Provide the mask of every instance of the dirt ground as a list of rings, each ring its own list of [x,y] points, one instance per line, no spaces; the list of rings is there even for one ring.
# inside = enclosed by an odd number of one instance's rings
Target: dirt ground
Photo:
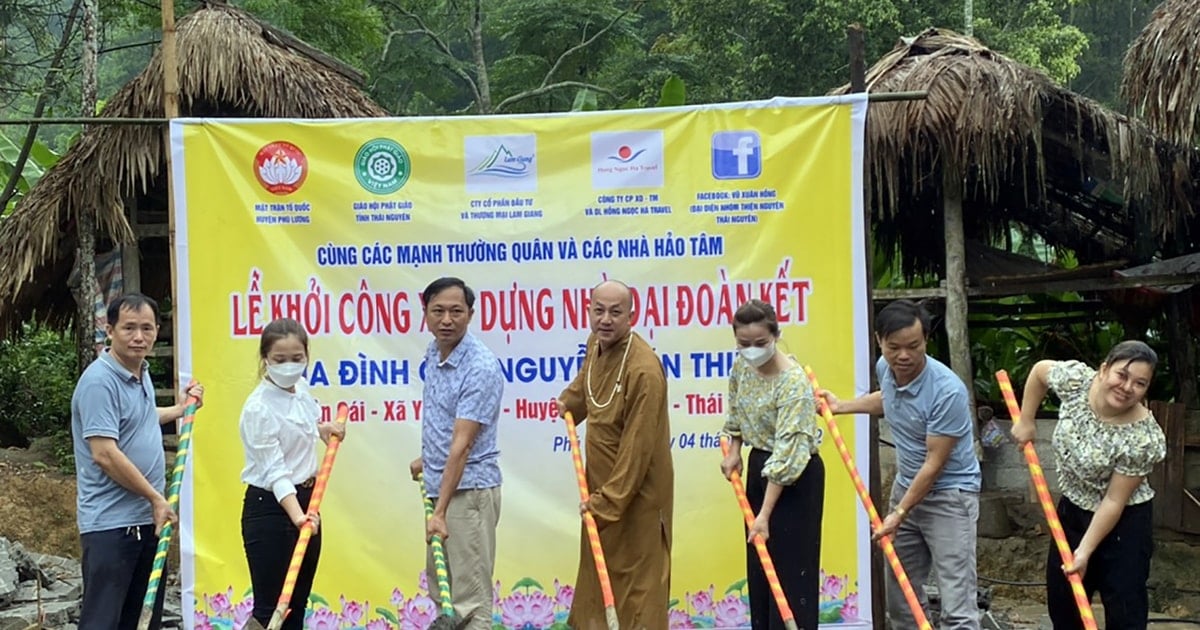
[[[46,445],[36,441],[29,449],[0,449],[0,536],[20,542],[29,550],[78,559],[80,552],[75,520],[75,478],[58,471]],[[1033,585],[1043,581],[1044,560],[1048,547],[1048,537],[980,539],[978,548],[980,584],[993,586],[992,610],[997,618],[1009,622],[1015,628],[1037,628],[1044,613],[1044,588]],[[1160,533],[1153,562],[1150,585],[1152,610],[1168,617],[1200,620],[1200,541]],[[1173,626],[1155,624],[1156,628],[1169,628]],[[1001,582],[1025,583],[1021,585],[1008,585]]]

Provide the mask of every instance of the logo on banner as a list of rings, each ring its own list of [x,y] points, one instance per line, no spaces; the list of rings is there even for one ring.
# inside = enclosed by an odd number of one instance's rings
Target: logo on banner
[[[411,174],[411,161],[407,152],[399,143],[387,138],[376,138],[365,143],[359,148],[355,156],[354,167],[355,176],[360,186],[369,192],[381,195],[392,193],[404,186]]]
[[[532,134],[499,136],[467,136],[464,141],[464,149],[466,173],[466,189],[471,192],[533,192],[537,191],[536,136]]]
[[[756,131],[748,130],[744,131],[724,131],[715,133],[712,137],[712,174],[715,179],[751,179],[759,177],[762,171],[762,147],[759,135]]]
[[[275,141],[264,145],[257,153],[254,160],[256,180],[268,191],[277,195],[288,195],[298,190],[305,181],[308,171],[307,157],[299,147],[287,141]]]
[[[592,173],[593,187],[599,189],[624,188],[662,188],[664,179],[663,135],[661,130],[651,131],[596,132],[591,135]]]

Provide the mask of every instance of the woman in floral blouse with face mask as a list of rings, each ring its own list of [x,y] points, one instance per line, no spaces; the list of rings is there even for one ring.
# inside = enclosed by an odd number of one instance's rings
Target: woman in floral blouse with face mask
[[[1035,414],[1050,389],[1060,398],[1059,419],[1052,438],[1062,494],[1057,513],[1074,554],[1074,564],[1064,567],[1052,542],[1047,561],[1047,597],[1050,616],[1056,630],[1083,628],[1065,573],[1079,573],[1089,598],[1098,590],[1105,609],[1106,627],[1130,630],[1146,628],[1148,615],[1147,583],[1153,546],[1151,500],[1155,496],[1146,479],[1154,466],[1165,458],[1165,435],[1143,402],[1158,359],[1152,348],[1139,341],[1125,341],[1113,347],[1097,372],[1079,361],[1039,361],[1026,380],[1021,419],[1012,429],[1013,437],[1022,445],[1035,439]]]
[[[742,468],[741,445],[751,447],[745,478],[747,497],[756,516],[747,541],[761,534],[773,560],[787,601],[800,628],[817,629],[818,617],[820,545],[825,473],[818,451],[820,442],[814,393],[803,368],[795,360],[775,350],[780,333],[774,308],[760,300],[748,300],[734,315],[733,329],[738,349],[729,384],[728,417],[723,429],[732,441],[729,455],[720,466],[727,479]],[[747,571],[752,629],[783,629],[783,623],[754,548],[747,543]]]

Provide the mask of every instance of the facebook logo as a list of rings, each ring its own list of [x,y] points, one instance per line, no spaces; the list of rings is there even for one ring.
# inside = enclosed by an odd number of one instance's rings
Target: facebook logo
[[[762,148],[758,132],[748,131],[725,131],[715,133],[712,138],[712,174],[715,179],[748,179],[757,178],[762,172]]]

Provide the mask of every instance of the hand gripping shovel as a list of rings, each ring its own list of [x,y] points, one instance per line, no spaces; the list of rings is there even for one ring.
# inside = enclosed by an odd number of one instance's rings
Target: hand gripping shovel
[[[869,518],[873,529],[877,530],[882,527],[882,521],[877,512],[866,485],[863,481],[842,436],[826,400],[822,396],[817,398],[820,413],[828,428],[830,434],[833,438],[845,467],[850,475]],[[931,630],[932,626],[925,615],[918,598],[894,548],[891,536],[882,536],[879,541],[901,589],[915,621],[921,630]],[[804,366],[815,393],[819,388],[816,376],[809,366]]]
[[[302,525],[284,582],[282,591],[276,608],[268,625],[268,630],[279,630],[290,611],[289,607],[297,578],[313,532],[312,520],[308,520]],[[341,441],[337,436],[331,436],[325,452],[323,461],[316,478],[307,513],[312,516],[318,513]],[[348,418],[348,405],[339,402],[335,422],[345,425]],[[252,616],[245,626],[249,630],[262,630],[261,625]]]
[[[771,591],[782,619],[787,630],[798,630],[793,613],[788,604],[774,565],[762,537],[755,535],[753,543]],[[743,516],[747,528],[753,527],[755,517],[750,506],[742,483],[740,474],[735,470],[730,477],[730,481]],[[721,451],[724,456],[728,456],[730,451],[729,439],[723,435],[720,440]]]
[[[583,512],[583,518],[598,575],[605,611],[605,617],[609,630],[619,630],[619,623],[609,576],[594,516],[589,512]],[[589,501],[589,495],[575,423],[571,413],[567,412],[564,416],[577,479],[581,502]]]
[[[171,522],[166,522],[161,531],[138,624],[138,630],[148,630],[151,623],[156,600],[175,527]],[[178,508],[180,489],[190,448],[190,442],[194,416],[197,409],[198,400],[194,397],[189,397],[186,402],[186,406],[180,427],[180,436],[171,481],[168,488],[167,501],[174,512]],[[189,389],[196,381],[188,384]]]
[[[1042,508],[1064,566],[1073,564],[1073,555],[1055,510],[1050,492],[1038,457],[1032,443],[1026,443],[1022,449]],[[1077,573],[1067,575],[1083,625],[1086,630],[1097,630],[1097,624],[1081,579]],[[996,374],[1000,389],[1009,411],[1014,425],[1020,422],[1021,412],[1009,376],[1005,370],[1000,370]]]
[[[429,630],[459,630],[465,626],[468,620],[456,618],[452,602],[448,573],[448,568],[441,536],[431,536],[430,544],[434,562],[440,607],[440,612],[437,618],[429,625]],[[424,506],[426,525],[432,519],[434,508],[432,500],[428,497],[422,474],[418,478]]]

